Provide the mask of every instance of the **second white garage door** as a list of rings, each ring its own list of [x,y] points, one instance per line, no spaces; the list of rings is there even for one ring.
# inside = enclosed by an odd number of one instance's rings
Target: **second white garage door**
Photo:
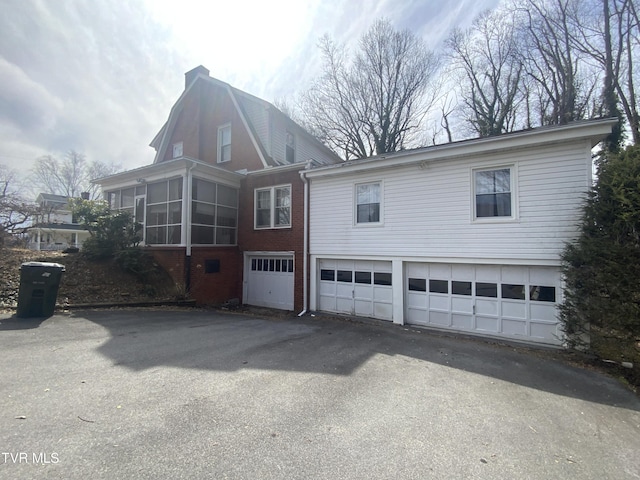
[[[407,263],[405,273],[406,322],[409,323],[510,338],[530,342],[558,345],[562,343],[557,307],[561,290],[560,272],[557,268],[517,266],[482,266],[447,264]]]
[[[294,261],[291,255],[276,256],[262,255],[249,256],[245,267],[244,290],[244,303],[251,305],[288,310],[294,310]]]

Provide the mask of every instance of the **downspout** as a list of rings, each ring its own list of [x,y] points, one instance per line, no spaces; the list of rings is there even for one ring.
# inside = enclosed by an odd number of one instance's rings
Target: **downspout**
[[[308,162],[304,170],[300,171],[299,173],[304,186],[304,191],[303,195],[304,201],[303,232],[303,310],[298,315],[299,317],[304,315],[307,311],[308,305],[308,258],[309,214],[308,210],[309,206],[309,187],[308,180],[305,174],[306,169],[310,168],[310,162]]]
[[[182,212],[186,212],[186,218],[183,219],[183,224],[186,228],[185,237],[185,293],[189,294],[191,285],[191,237],[192,239],[191,231],[192,185],[192,171],[196,166],[195,162],[191,162],[191,166],[188,168],[186,178],[187,183],[186,188],[186,198],[182,198],[186,203],[186,208],[184,208]]]

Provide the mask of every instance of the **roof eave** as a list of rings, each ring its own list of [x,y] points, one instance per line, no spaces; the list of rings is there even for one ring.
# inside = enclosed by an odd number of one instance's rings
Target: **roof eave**
[[[612,126],[617,123],[617,119],[608,118],[602,119],[577,122],[565,125],[550,127],[542,127],[491,137],[486,137],[391,153],[369,158],[348,161],[341,164],[328,165],[311,169],[305,174],[309,178],[332,175],[340,173],[385,168],[408,164],[466,157],[473,155],[485,154],[497,151],[505,151],[538,145],[586,139],[590,140],[591,148],[604,139],[611,131]]]

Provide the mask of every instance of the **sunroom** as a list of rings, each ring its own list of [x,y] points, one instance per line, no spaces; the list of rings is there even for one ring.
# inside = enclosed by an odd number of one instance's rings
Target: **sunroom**
[[[186,157],[176,159],[124,172],[94,180],[103,188],[104,196],[112,209],[129,211],[136,222],[142,225],[142,246],[232,246],[237,244],[239,187],[244,174],[229,171]]]

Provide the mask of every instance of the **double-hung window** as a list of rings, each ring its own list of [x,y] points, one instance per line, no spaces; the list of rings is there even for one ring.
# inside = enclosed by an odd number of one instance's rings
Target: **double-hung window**
[[[295,163],[295,139],[294,135],[290,132],[286,130],[286,145],[285,150],[286,148],[285,156],[286,162],[290,164]]]
[[[474,190],[475,212],[475,219],[490,218],[513,218],[515,209],[513,203],[513,167],[500,167],[500,168],[476,170],[473,171]]]
[[[255,206],[254,210],[255,226],[256,229],[274,228],[283,228],[291,226],[291,185],[285,185],[259,189],[255,190]]]
[[[374,182],[376,183],[359,184],[355,186],[355,195],[356,209],[355,214],[356,224],[373,224],[381,222],[381,182]]]
[[[218,163],[226,162],[231,160],[231,125],[227,124],[218,128],[218,140],[217,159]]]

